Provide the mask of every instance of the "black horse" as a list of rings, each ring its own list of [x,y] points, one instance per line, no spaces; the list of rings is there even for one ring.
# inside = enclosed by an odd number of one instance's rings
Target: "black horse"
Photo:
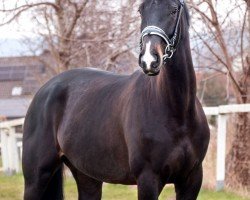
[[[189,27],[188,12],[186,6],[182,0],[145,0],[140,7],[142,22],[141,52],[139,63],[146,75],[139,70],[129,76],[116,75],[112,73],[90,69],[76,69],[65,72],[48,81],[37,93],[28,111],[24,126],[23,151],[23,169],[25,180],[24,200],[53,199],[63,199],[62,182],[62,167],[64,162],[70,169],[76,181],[80,200],[101,200],[103,182],[118,184],[138,184],[138,200],[157,200],[165,184],[174,183],[178,200],[193,200],[197,198],[202,182],[202,162],[206,153],[209,140],[209,131],[206,119],[201,106],[196,97],[196,81],[190,51],[188,27]]]

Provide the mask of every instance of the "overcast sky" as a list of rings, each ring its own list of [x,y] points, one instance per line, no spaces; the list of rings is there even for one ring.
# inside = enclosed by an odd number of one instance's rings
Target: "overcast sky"
[[[24,37],[22,36],[33,36],[32,31],[33,27],[34,28],[29,16],[29,13],[23,13],[18,21],[19,22],[14,22],[4,26],[0,26],[0,39],[19,39]],[[19,0],[15,1],[11,0],[5,0],[5,9],[9,9],[13,8],[17,3],[17,6],[25,3],[25,0]],[[0,22],[2,22],[6,21],[6,15],[0,12]],[[3,5],[0,4],[0,9],[3,9]],[[35,0],[29,0],[30,4],[31,3]]]
[[[34,33],[35,28],[32,23],[30,18],[29,13],[26,13],[21,15],[18,22],[14,22],[6,26],[0,26],[0,56],[5,56],[12,52],[15,47],[15,45],[17,49],[22,50],[23,46],[24,45],[16,45],[14,44],[23,38],[27,37],[31,38],[35,38],[36,36]],[[226,10],[230,10],[230,3],[224,4],[229,1],[228,0],[224,0],[218,2],[217,10],[221,13],[225,13]],[[6,9],[15,7],[15,4],[20,5],[22,5],[27,0],[19,0],[15,1],[11,0],[5,0],[6,4],[5,2]],[[6,19],[4,14],[0,12],[0,22]],[[234,13],[233,15],[235,19],[239,18],[239,13]],[[30,3],[38,1],[39,0],[29,0],[29,4]],[[121,1],[124,3],[126,0],[115,0],[120,2]],[[1,3],[0,4],[0,9],[4,8],[3,7]],[[52,1],[54,0],[50,0],[48,1]],[[8,40],[12,40],[11,42]],[[6,54],[4,53],[6,50]]]

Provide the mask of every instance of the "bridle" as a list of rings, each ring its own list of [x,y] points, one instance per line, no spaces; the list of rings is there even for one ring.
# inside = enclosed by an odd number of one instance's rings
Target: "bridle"
[[[173,55],[177,48],[179,42],[180,36],[178,35],[178,31],[180,28],[179,34],[181,34],[180,20],[182,15],[184,4],[184,0],[179,0],[181,5],[179,11],[179,13],[175,28],[174,33],[171,39],[168,36],[162,29],[156,26],[148,26],[144,28],[141,34],[140,45],[142,49],[142,47],[143,41],[145,36],[150,35],[156,35],[160,37],[164,40],[166,44],[165,53],[163,56],[163,60],[165,61],[168,59],[172,58]]]

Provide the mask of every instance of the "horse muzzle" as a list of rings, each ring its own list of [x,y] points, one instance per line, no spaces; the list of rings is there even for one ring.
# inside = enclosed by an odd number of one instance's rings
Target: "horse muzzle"
[[[139,58],[139,64],[142,69],[143,69],[144,73],[150,76],[154,76],[159,74],[160,72],[161,67],[163,63],[163,55],[162,51],[161,44],[157,37],[153,36],[146,37],[148,38],[144,40]]]
[[[147,69],[142,67],[144,73],[149,76],[155,76],[159,74],[160,72],[160,68]]]

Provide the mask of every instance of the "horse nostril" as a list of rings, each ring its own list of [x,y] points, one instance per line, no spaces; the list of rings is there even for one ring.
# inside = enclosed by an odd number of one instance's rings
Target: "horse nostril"
[[[154,68],[154,69],[159,67],[159,62],[155,61],[151,63],[151,67]]]
[[[139,65],[141,65],[139,66],[143,69],[146,69],[147,67],[145,62],[141,60]]]

